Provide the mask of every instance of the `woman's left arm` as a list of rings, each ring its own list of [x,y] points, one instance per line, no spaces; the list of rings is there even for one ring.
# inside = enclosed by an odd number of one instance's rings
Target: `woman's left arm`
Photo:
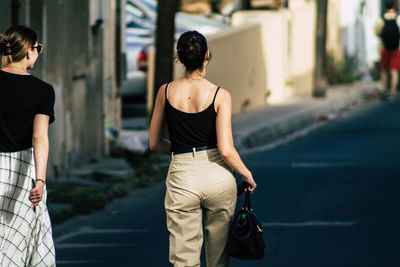
[[[164,102],[165,104],[164,95],[165,89],[165,85],[162,85],[158,91],[152,118],[150,126],[150,131],[149,140],[150,150],[159,152],[165,154],[170,154],[170,143],[163,138],[163,133],[165,125]]]
[[[48,157],[49,149],[48,131],[49,123],[49,116],[42,114],[38,114],[34,116],[33,130],[33,134],[32,143],[34,150],[34,159],[36,168],[36,179],[35,186],[30,192],[29,199],[36,207],[43,198],[43,191],[46,180],[46,173]]]

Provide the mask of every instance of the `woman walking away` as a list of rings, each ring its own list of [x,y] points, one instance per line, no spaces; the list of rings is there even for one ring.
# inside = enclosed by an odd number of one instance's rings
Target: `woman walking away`
[[[381,38],[381,50],[380,54],[381,66],[381,93],[384,99],[385,99],[389,102],[394,102],[398,83],[398,73],[400,69],[400,51],[399,47],[400,41],[400,18],[396,11],[394,0],[387,0],[384,2],[385,12],[382,18],[379,19],[375,29],[376,34]],[[390,88],[387,90],[388,80],[387,72],[389,68],[390,72]]]
[[[33,68],[35,62],[43,49],[43,45],[37,42],[37,36],[33,30],[23,26],[12,26],[4,35],[0,35],[0,51],[2,58],[2,68],[0,72],[0,266],[44,266],[55,266],[55,253],[50,220],[46,205],[46,169],[49,149],[48,132],[49,124],[54,121],[54,106],[55,96],[52,86],[29,74],[26,70]]]
[[[159,89],[150,128],[150,149],[168,154],[172,152],[172,158],[166,182],[165,206],[167,217],[167,226],[170,233],[170,261],[175,267],[192,266],[200,266],[200,255],[203,242],[203,232],[202,217],[204,213],[205,254],[208,267],[222,267],[229,266],[229,256],[227,252],[227,244],[230,221],[236,205],[236,182],[233,174],[233,170],[242,175],[242,180],[249,184],[246,190],[253,191],[256,187],[252,174],[243,163],[233,144],[231,125],[231,97],[228,91],[213,84],[205,78],[207,64],[210,58],[210,54],[205,37],[196,31],[191,31],[181,34],[177,44],[177,52],[179,60],[186,67],[186,75],[182,78],[162,86]],[[168,127],[170,143],[162,138],[165,122]]]

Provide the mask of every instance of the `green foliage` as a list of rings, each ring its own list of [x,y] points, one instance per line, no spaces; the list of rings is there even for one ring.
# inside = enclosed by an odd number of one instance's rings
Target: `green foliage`
[[[122,151],[118,154],[121,155],[129,162],[131,166],[135,169],[136,175],[132,180],[135,188],[141,188],[151,186],[151,185],[164,180],[166,177],[168,168],[169,156],[149,152],[144,154],[140,154],[127,151]]]
[[[380,79],[381,70],[380,61],[378,61],[374,63],[373,67],[370,71],[370,74],[374,81],[379,81]]]
[[[92,210],[98,210],[103,209],[106,204],[109,197],[106,190],[102,188],[80,187],[74,189],[71,193],[71,200],[75,210],[80,214],[84,213],[88,213]]]
[[[115,198],[126,196],[129,193],[130,187],[125,185],[108,185],[104,187],[94,186],[86,186],[74,184],[58,184],[50,187],[49,198],[49,202],[56,203],[67,203],[72,204],[72,208],[75,212],[80,214],[84,213],[88,213],[92,210],[99,210],[103,209],[108,202]]]
[[[356,61],[355,57],[347,57],[341,62],[336,62],[333,56],[327,54],[326,69],[326,74],[328,83],[332,85],[337,84],[345,84],[352,83],[357,80],[356,70],[357,64],[356,66]]]

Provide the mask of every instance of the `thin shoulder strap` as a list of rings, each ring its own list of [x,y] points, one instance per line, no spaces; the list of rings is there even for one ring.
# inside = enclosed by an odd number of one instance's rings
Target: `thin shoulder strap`
[[[218,87],[214,95],[213,102],[212,103],[214,104],[216,97],[217,94],[220,88],[221,87]]]
[[[165,90],[165,99],[168,99],[168,89],[169,83],[167,83]]]
[[[209,96],[211,92],[213,89],[210,89],[207,93],[205,97],[204,98],[203,103],[201,109],[202,110],[204,110]]]

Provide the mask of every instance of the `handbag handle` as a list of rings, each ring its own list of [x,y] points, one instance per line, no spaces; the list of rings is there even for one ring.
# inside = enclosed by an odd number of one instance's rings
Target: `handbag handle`
[[[249,211],[253,210],[251,208],[251,203],[250,192],[248,191],[246,191],[245,196],[244,202],[244,206],[242,206],[246,209],[251,210]]]

